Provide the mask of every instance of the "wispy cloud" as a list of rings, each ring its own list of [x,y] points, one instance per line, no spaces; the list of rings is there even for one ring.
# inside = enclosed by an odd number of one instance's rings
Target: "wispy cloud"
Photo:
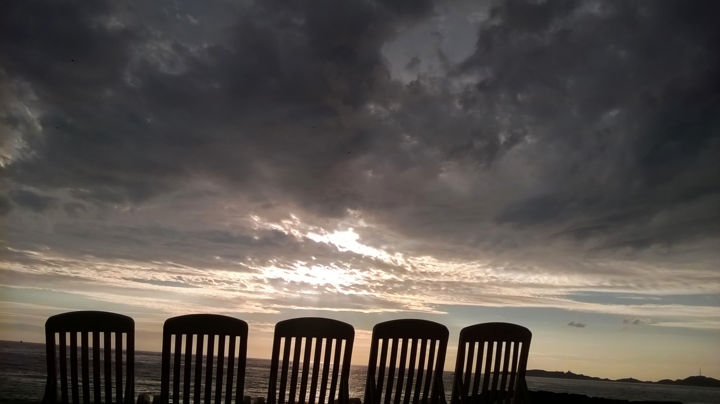
[[[2,263],[4,270],[35,276],[61,284],[84,283],[95,285],[88,290],[105,288],[114,292],[86,292],[87,288],[76,288],[76,293],[113,302],[123,301],[128,294],[134,295],[144,306],[165,312],[177,312],[176,299],[190,299],[196,310],[223,307],[230,311],[250,313],[276,313],[286,309],[311,309],[325,311],[371,313],[398,312],[441,313],[444,305],[557,308],[625,316],[638,316],[680,324],[687,320],[694,329],[700,324],[711,326],[718,317],[716,306],[635,303],[633,302],[594,303],[568,298],[574,293],[585,291],[646,292],[649,285],[656,294],[683,290],[688,278],[688,270],[680,276],[673,271],[624,262],[625,271],[608,271],[613,265],[605,259],[593,265],[586,259],[584,272],[554,271],[539,264],[527,266],[501,262],[490,256],[483,260],[445,259],[371,246],[351,227],[333,231],[309,224],[295,214],[275,223],[253,214],[246,223],[249,228],[235,227],[242,234],[269,231],[277,231],[290,237],[283,242],[293,246],[291,252],[264,254],[260,251],[240,250],[242,259],[223,259],[210,243],[204,259],[194,264],[180,264],[169,261],[141,261],[84,256],[66,256],[56,252],[8,249],[15,258]],[[369,240],[385,238],[382,227],[373,225],[355,212],[341,221],[338,226],[348,226],[348,222],[359,223]],[[646,272],[651,270],[660,276],[638,288]],[[711,291],[717,285],[705,282],[704,287]],[[238,246],[238,238],[228,238],[231,245]],[[258,242],[257,236],[247,236]],[[707,275],[698,270],[699,277]]]

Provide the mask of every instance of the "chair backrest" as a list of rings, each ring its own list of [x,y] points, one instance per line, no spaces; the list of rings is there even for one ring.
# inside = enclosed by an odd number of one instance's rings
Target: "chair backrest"
[[[430,321],[415,319],[402,319],[389,321],[377,324],[373,329],[365,393],[365,404],[433,403],[444,402],[444,391],[442,383],[442,376],[449,331],[444,325]]]
[[[524,392],[520,390],[523,385],[532,333],[526,328],[515,324],[494,322],[479,324],[467,327],[461,330],[459,340],[451,404],[503,402],[512,403],[522,401]]]
[[[134,322],[132,318],[120,314],[98,311],[75,311],[51,316],[45,323],[46,343],[47,381],[43,403],[58,403],[58,378],[60,390],[60,403],[79,403],[82,394],[82,402],[134,403]],[[78,348],[80,348],[80,368],[78,369]],[[125,367],[123,372],[123,351],[125,355]],[[78,332],[80,336],[80,345],[78,345]],[[70,374],[68,381],[68,365]]]
[[[236,318],[212,314],[192,314],[170,318],[165,321],[163,329],[161,384],[160,403],[189,403],[192,395],[193,403],[224,403],[228,404],[232,402],[239,403],[243,401],[247,346],[248,326],[246,322]],[[172,396],[170,396],[170,382],[172,378]]]
[[[351,357],[354,338],[354,328],[349,324],[332,319],[307,317],[287,320],[277,323],[275,329],[267,400],[268,404],[300,403],[319,404],[339,402],[346,404],[349,400],[348,383]],[[298,387],[298,372],[302,360],[302,371]],[[308,381],[311,385],[308,392]]]

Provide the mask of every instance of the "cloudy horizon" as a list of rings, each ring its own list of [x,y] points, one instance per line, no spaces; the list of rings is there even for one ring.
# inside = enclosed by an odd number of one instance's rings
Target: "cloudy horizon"
[[[282,319],[311,315],[336,318],[353,324],[359,334],[352,363],[366,364],[367,339],[374,323],[396,318],[425,318],[447,325],[452,347],[462,326],[489,321],[522,323],[534,332],[529,366],[605,377],[684,378],[698,371],[720,377],[720,159],[720,32],[714,19],[720,10],[715,2],[485,1],[212,1],[196,3],[179,0],[150,2],[5,1],[0,11],[0,338],[42,342],[44,321],[50,315],[69,310],[100,309],[131,315],[138,322],[138,349],[159,350],[162,320],[177,315],[204,311],[235,316],[250,323],[250,357],[268,357],[273,324]]]

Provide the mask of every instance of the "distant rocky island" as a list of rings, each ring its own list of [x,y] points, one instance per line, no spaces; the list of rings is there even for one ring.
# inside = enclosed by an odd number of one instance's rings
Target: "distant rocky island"
[[[552,371],[535,369],[526,371],[526,376],[583,380],[606,381],[611,381],[631,383],[647,383],[671,385],[678,385],[704,387],[711,387],[720,388],[720,380],[709,377],[701,376],[691,376],[684,379],[679,379],[675,380],[665,379],[654,382],[650,381],[644,381],[633,378],[611,379],[594,377],[581,374],[576,374],[572,372]]]

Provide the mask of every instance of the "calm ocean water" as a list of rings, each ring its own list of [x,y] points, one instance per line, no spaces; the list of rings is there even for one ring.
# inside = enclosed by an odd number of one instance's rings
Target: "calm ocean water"
[[[663,400],[680,401],[686,404],[720,404],[720,389],[683,386],[673,386],[559,379],[527,377],[529,389],[582,394],[598,397],[632,400]],[[43,344],[38,344],[0,341],[0,402],[20,401],[39,402],[42,398],[45,381],[45,356]],[[160,354],[152,352],[136,352],[136,394],[145,393],[158,394],[160,381]],[[254,397],[265,397],[267,392],[267,382],[269,375],[269,360],[249,359],[246,370],[246,385],[245,394]],[[352,368],[349,385],[351,397],[363,397],[366,372],[365,367],[357,366]],[[446,393],[450,393],[452,378],[452,372],[445,372]]]

